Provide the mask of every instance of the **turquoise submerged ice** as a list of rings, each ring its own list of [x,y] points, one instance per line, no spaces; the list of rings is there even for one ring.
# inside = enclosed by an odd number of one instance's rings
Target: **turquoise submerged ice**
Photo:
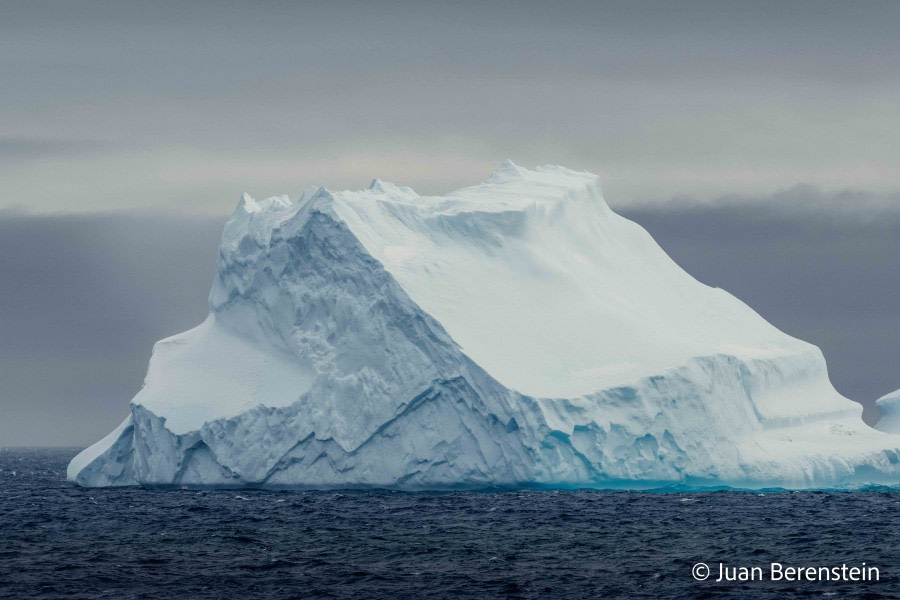
[[[657,487],[670,484],[794,488],[900,483],[900,437],[864,425],[859,405],[839,395],[829,383],[824,357],[816,347],[785,335],[727,292],[700,284],[673,262],[641,227],[613,213],[603,200],[597,176],[555,166],[526,170],[507,161],[482,184],[440,197],[421,197],[411,190],[375,180],[369,190],[349,192],[307,191],[296,203],[280,197],[257,202],[245,194],[223,233],[207,319],[199,327],[156,343],[145,382],[121,427],[71,461],[68,479],[84,486],[155,485],[436,488],[499,486]]]

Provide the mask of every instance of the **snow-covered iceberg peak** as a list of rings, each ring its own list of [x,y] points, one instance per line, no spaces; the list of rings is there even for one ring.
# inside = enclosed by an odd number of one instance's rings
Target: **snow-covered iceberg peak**
[[[337,192],[309,187],[295,203],[282,196],[257,202],[245,193],[223,231],[207,320],[199,327],[156,344],[144,386],[121,427],[72,461],[68,478],[82,485],[376,486],[414,488],[497,485],[640,487],[673,484],[807,487],[900,481],[899,439],[864,426],[858,405],[840,396],[829,383],[823,357],[817,348],[785,335],[727,292],[702,285],[679,268],[642,228],[609,210],[596,175],[553,166],[526,169],[506,160],[482,184],[433,198],[376,178],[366,190]]]

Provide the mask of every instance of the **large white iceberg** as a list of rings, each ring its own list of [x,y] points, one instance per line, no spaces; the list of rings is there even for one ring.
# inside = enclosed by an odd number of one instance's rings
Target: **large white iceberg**
[[[506,161],[484,183],[439,197],[421,197],[410,189],[377,180],[365,191],[308,190],[296,203],[281,197],[258,202],[245,194],[224,230],[206,321],[194,329],[156,343],[144,386],[132,401],[130,414],[121,427],[71,461],[67,477],[82,486],[155,485],[438,488],[495,486],[618,487],[641,488],[671,485],[793,488],[900,482],[900,436],[879,432],[861,422],[861,406],[839,395],[830,384],[819,349],[782,333],[729,293],[699,283],[675,264],[642,227],[613,213],[603,200],[597,176],[553,166],[527,170]]]

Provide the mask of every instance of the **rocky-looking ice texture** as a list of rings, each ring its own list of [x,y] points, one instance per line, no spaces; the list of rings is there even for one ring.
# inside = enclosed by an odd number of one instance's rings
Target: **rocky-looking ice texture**
[[[900,437],[869,429],[861,420],[861,406],[840,396],[829,383],[824,359],[818,348],[785,335],[727,292],[701,284],[676,265],[641,227],[613,213],[603,200],[597,176],[554,166],[526,170],[506,161],[485,183],[440,197],[420,197],[410,189],[377,180],[365,191],[308,190],[296,203],[279,197],[258,202],[244,195],[223,234],[207,320],[197,328],[156,343],[144,387],[132,401],[130,415],[118,429],[71,461],[69,479],[85,486],[164,485],[436,488],[527,485],[640,488],[672,484],[807,487],[900,482]]]
[[[880,419],[876,425],[877,429],[889,433],[900,434],[900,389],[884,396],[876,401],[876,405],[881,414]]]

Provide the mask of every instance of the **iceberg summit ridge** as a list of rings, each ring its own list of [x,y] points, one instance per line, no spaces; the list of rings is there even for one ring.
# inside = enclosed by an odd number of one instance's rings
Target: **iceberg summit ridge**
[[[349,487],[420,489],[498,486],[649,488],[671,485],[801,488],[900,483],[900,436],[871,429],[861,421],[861,407],[833,390],[820,349],[782,333],[731,294],[699,283],[672,261],[643,228],[613,212],[604,201],[598,176],[554,166],[525,169],[506,160],[484,183],[434,198],[376,179],[367,190],[334,192],[311,186],[295,203],[283,196],[257,201],[245,193],[223,231],[206,320],[196,328],[156,343],[144,383],[121,427],[71,460],[67,478],[78,485]]]

